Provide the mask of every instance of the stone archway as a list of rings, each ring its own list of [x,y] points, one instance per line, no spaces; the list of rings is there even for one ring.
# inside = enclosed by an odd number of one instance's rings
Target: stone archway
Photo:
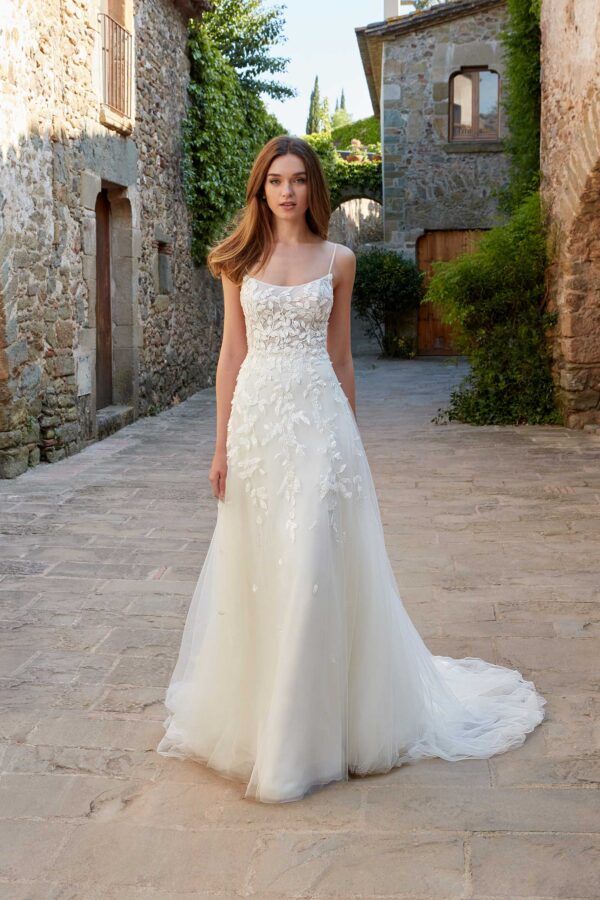
[[[363,245],[383,241],[383,208],[380,199],[371,192],[365,193],[353,192],[348,191],[342,199],[336,204],[330,219],[329,238],[354,249]]]
[[[373,188],[356,184],[357,185],[347,185],[341,189],[335,205],[336,208],[349,200],[365,198],[371,200],[381,203],[383,202],[382,193],[381,189],[375,191]]]

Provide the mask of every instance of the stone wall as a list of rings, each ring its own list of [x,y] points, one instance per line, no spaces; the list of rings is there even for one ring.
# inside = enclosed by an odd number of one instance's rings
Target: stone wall
[[[414,29],[387,37],[383,43],[382,127],[383,134],[384,226],[386,244],[414,257],[417,238],[428,230],[478,229],[491,227],[498,223],[497,202],[492,192],[507,180],[508,165],[501,142],[474,142],[466,145],[448,141],[449,79],[462,66],[488,66],[503,76],[504,70],[500,32],[507,22],[506,4],[469,11],[467,15],[447,20],[441,18],[425,27],[420,27],[416,16]],[[506,133],[502,113],[500,139]]]
[[[542,191],[549,210],[556,252],[549,274],[551,305],[559,314],[554,357],[555,375],[567,424],[572,427],[596,427],[600,425],[600,0],[545,0],[542,9]]]
[[[187,101],[186,17],[168,0],[145,0],[134,5],[135,57],[135,122],[131,134],[110,129],[100,122],[100,51],[97,14],[104,6],[87,0],[14,0],[4,15],[1,52],[0,189],[0,476],[12,477],[41,458],[52,462],[78,450],[99,435],[95,400],[96,196],[103,187],[111,201],[114,404],[134,417],[184,398],[192,391],[212,383],[218,350],[222,303],[220,284],[191,262],[190,229],[181,183],[181,124]]]

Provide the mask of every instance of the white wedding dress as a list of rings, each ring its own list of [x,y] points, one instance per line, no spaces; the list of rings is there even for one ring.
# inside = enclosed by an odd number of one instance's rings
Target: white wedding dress
[[[280,287],[245,275],[240,295],[246,322],[248,351],[237,376],[227,434],[228,471],[224,501],[218,501],[217,521],[187,616],[179,654],[166,695],[167,719],[157,753],[201,761],[225,776],[248,783],[244,795],[265,802],[296,801],[320,785],[356,774],[380,773],[426,756],[446,759],[487,758],[520,745],[543,718],[546,701],[520,672],[473,657],[461,659],[431,655],[404,608],[386,549],[375,488],[356,420],[327,353],[326,337],[333,296],[331,265],[327,274],[304,284]]]

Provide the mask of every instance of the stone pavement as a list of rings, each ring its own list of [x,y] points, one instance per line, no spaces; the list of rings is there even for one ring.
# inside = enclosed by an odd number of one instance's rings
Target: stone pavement
[[[534,680],[548,701],[546,719],[521,747],[487,760],[426,760],[388,773],[331,785],[300,801],[278,805],[242,799],[244,787],[194,763],[163,758],[153,752],[162,733],[164,690],[174,663],[186,610],[214,525],[216,510],[207,476],[214,440],[214,392],[209,389],[156,418],[141,420],[64,462],[36,467],[15,481],[0,483],[1,710],[0,783],[0,899],[150,900],[251,897],[370,898],[600,898],[600,815],[598,729],[600,441],[597,436],[555,427],[474,427],[430,422],[466,369],[443,360],[381,361],[369,357],[356,359],[358,419],[380,498],[387,545],[406,607],[433,653],[478,657],[515,667]]]

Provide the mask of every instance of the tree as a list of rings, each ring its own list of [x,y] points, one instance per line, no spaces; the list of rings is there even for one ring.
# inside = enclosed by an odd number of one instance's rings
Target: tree
[[[279,100],[297,96],[297,90],[276,81],[264,78],[264,74],[273,74],[285,71],[290,58],[270,56],[270,48],[286,39],[283,33],[285,21],[282,15],[285,6],[275,6],[269,9],[262,9],[263,0],[244,0],[244,4],[236,0],[212,0],[213,9],[202,14],[202,25],[207,35],[236,72],[241,85],[254,95],[266,94],[274,99]]]
[[[336,98],[335,110],[331,118],[331,126],[332,130],[350,124],[352,121],[352,117],[348,112],[346,108],[346,104],[344,90],[342,90],[340,99]]]
[[[334,113],[332,117],[332,130],[348,125],[352,123],[352,117],[345,108],[338,108]]]
[[[325,97],[321,104],[320,126],[319,131],[331,132],[332,123],[331,116],[329,110],[329,101],[327,97]]]
[[[249,0],[242,5],[236,0],[213,0],[213,9],[199,20],[190,19],[188,31],[188,51],[190,60],[189,107],[182,127],[183,147],[182,171],[184,190],[192,221],[192,255],[197,262],[204,262],[208,247],[220,238],[235,214],[244,205],[246,180],[254,157],[267,140],[286,131],[283,125],[267,111],[260,94],[266,93],[275,98],[293,95],[291,89],[263,77],[264,73],[282,71],[286,61],[268,56],[270,45],[279,38],[283,23],[276,9],[262,12],[259,0]]]
[[[317,133],[320,129],[321,107],[319,84],[317,74],[310,97],[309,106],[309,111],[306,124],[306,134],[310,134]]]

